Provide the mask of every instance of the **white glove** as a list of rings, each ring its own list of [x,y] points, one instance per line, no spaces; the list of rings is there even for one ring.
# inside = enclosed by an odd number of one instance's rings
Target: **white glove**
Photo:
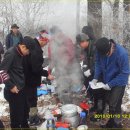
[[[87,78],[88,77],[91,75],[90,69],[86,71],[85,70],[84,74]]]
[[[95,85],[97,84],[98,80],[97,79],[93,79],[91,82]]]
[[[105,84],[102,88],[106,90],[111,90],[111,89],[108,84]]]
[[[83,65],[82,68],[87,68],[87,65]]]

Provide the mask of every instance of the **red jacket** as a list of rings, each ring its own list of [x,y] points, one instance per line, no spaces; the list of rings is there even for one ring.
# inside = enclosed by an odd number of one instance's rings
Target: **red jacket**
[[[53,55],[57,55],[59,57],[56,57],[60,60],[66,60],[66,65],[71,65],[72,61],[73,62],[75,55],[75,48],[73,43],[71,39],[66,36],[62,33],[58,33],[57,35],[54,35],[50,41],[50,43],[48,45],[48,56],[50,60],[50,61],[54,61],[53,56]]]

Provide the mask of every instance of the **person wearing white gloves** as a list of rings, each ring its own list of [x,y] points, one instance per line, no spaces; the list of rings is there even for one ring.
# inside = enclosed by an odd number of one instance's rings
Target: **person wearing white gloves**
[[[82,29],[82,33],[77,34],[76,38],[76,42],[78,46],[82,49],[81,55],[83,56],[83,64],[82,68],[84,76],[84,84],[86,87],[87,88],[88,88],[89,82],[90,81],[93,79],[94,68],[94,64],[95,50],[94,41],[95,43],[95,38],[92,27],[90,26],[84,26]],[[92,96],[92,92],[90,90],[89,92],[90,96]]]
[[[90,100],[90,101],[94,102],[94,104],[92,108],[91,107],[90,112],[95,112],[102,113],[102,112],[104,108],[103,109],[103,104],[101,104],[102,106],[102,110],[99,110],[98,107],[98,101],[101,100],[103,101],[104,97],[104,90],[98,90],[94,89],[96,90],[91,89],[91,87],[89,87],[89,82],[92,81],[92,80],[94,76],[95,60],[95,45],[94,45],[96,40],[94,34],[93,30],[91,26],[84,26],[82,29],[82,33],[79,33],[76,37],[76,41],[78,46],[82,49],[83,61],[82,69],[84,76],[84,85],[86,86],[87,92],[87,96]],[[103,80],[101,79],[100,79],[101,81]]]
[[[108,104],[109,106],[109,114],[114,118],[110,118],[106,125],[101,127],[105,128],[120,128],[122,127],[121,122],[121,118],[118,118],[120,119],[118,119],[114,117],[118,114],[121,117],[121,110],[122,99],[124,94],[125,88],[128,82],[129,70],[129,65],[128,54],[125,48],[120,45],[115,43],[114,40],[110,39],[110,40],[104,37],[98,40],[97,41],[95,45],[97,50],[96,57],[95,71],[94,78],[92,82],[97,83],[99,78],[102,73],[103,77],[103,83],[102,88],[107,91],[106,95]]]

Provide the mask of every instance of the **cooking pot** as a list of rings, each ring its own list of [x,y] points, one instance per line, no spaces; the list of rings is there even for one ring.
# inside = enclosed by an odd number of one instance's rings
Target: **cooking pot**
[[[62,120],[62,121],[70,124],[70,126],[75,128],[78,127],[80,119],[79,115],[77,114],[76,116],[68,117],[64,117],[63,115]]]
[[[62,114],[62,121],[68,123],[70,123],[71,127],[75,127],[76,128],[79,124],[79,119],[80,121],[79,115],[77,111],[77,106],[73,104],[67,104],[61,107],[63,108],[61,108]]]
[[[77,106],[73,104],[65,104],[67,105],[63,105],[61,109],[62,114],[65,118],[66,117],[76,116],[78,112],[77,111]]]

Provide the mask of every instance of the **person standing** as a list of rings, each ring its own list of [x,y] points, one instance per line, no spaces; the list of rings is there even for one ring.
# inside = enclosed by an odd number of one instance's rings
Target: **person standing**
[[[75,46],[70,38],[57,26],[52,26],[50,29],[51,39],[48,46],[48,55],[50,63],[49,69],[50,74],[52,72],[55,74],[56,80],[57,85],[56,92],[58,95],[61,102],[66,102],[64,97],[62,96],[65,95],[65,92],[78,92],[81,90],[82,86],[81,77],[82,77],[80,65],[76,57]],[[65,97],[68,98],[69,103],[71,98],[72,97]]]
[[[38,35],[35,39],[31,39],[29,40],[26,38],[24,38],[28,40],[28,43],[33,43],[35,48],[32,50],[31,50],[29,55],[25,57],[24,56],[23,64],[25,79],[25,89],[27,97],[27,100],[29,108],[29,121],[30,125],[38,125],[42,123],[43,122],[41,118],[38,116],[37,101],[37,87],[41,85],[41,76],[47,77],[49,80],[53,80],[55,78],[51,75],[49,75],[47,70],[44,70],[42,66],[44,61],[43,57],[43,53],[42,46],[43,48],[47,44],[49,40],[47,36],[49,34],[45,31],[47,30],[42,30],[42,33]]]
[[[78,45],[83,49],[84,54],[83,65],[87,65],[85,66],[87,67],[83,68],[84,74],[84,83],[88,91],[87,90],[87,95],[90,99],[90,101],[94,101],[94,105],[93,106],[90,110],[90,112],[95,112],[99,114],[102,114],[105,108],[105,101],[104,99],[105,95],[105,91],[104,89],[94,90],[89,86],[89,82],[93,80],[94,76],[95,66],[95,55],[96,51],[95,49],[94,38],[92,34],[91,36],[89,31],[88,34],[90,35],[85,34],[89,30],[85,29],[87,30],[84,29],[88,27],[84,27],[83,30],[84,33],[81,33],[76,36],[76,40]],[[90,117],[90,120],[94,122],[98,121],[99,119],[94,118],[94,116]],[[101,82],[102,78],[101,80],[102,75],[100,75],[100,79],[99,79]],[[100,103],[100,108],[99,106]]]
[[[97,41],[95,45],[97,50],[96,57],[95,71],[94,78],[93,82],[96,84],[102,72],[103,76],[103,84],[105,85],[102,85],[103,89],[107,91],[106,95],[106,99],[108,103],[109,107],[109,114],[112,115],[112,118],[110,118],[106,125],[101,127],[108,128],[120,128],[122,127],[121,123],[121,115],[122,117],[121,108],[122,100],[126,86],[128,83],[129,69],[129,65],[128,54],[125,48],[122,46],[114,42],[114,40],[104,37],[97,40]],[[117,114],[120,116],[119,118],[116,118]]]
[[[6,47],[7,51],[10,47],[17,45],[20,41],[20,44],[23,40],[23,37],[19,30],[19,26],[18,28],[17,24],[13,24],[12,26],[11,24],[11,29],[10,33],[6,36]]]
[[[6,71],[9,76],[9,79],[5,82],[4,95],[5,99],[8,101],[10,110],[10,114],[11,128],[29,128],[27,120],[27,109],[26,96],[24,91],[25,81],[24,76],[22,63],[23,57],[29,54],[29,51],[32,46],[31,44],[26,44],[26,43],[23,39],[23,42],[18,44],[13,47],[12,47],[5,53],[4,58],[1,64],[0,65],[0,70]]]

